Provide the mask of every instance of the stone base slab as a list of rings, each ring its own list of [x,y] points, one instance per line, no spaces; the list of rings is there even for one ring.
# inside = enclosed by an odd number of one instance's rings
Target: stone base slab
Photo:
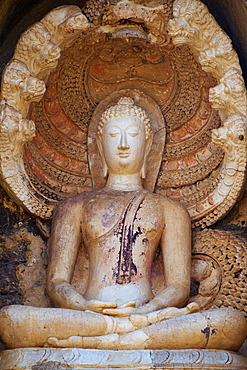
[[[130,350],[121,350],[117,351],[109,350],[89,350],[73,348],[69,349],[33,348],[25,348],[21,349],[8,350],[0,352],[0,370],[65,370],[72,369],[76,370],[85,369],[127,369],[131,368],[136,370],[155,369],[177,369],[181,370],[188,369],[203,369],[207,370],[211,369],[224,370],[224,369],[233,370],[240,369],[247,370],[247,358],[241,356],[229,351],[205,350]]]

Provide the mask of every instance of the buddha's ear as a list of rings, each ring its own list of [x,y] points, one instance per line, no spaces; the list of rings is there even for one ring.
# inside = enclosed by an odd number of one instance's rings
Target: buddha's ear
[[[146,169],[147,159],[149,152],[150,152],[153,140],[153,133],[150,133],[150,134],[147,140],[146,141],[146,146],[144,158],[143,164],[140,174],[141,174],[141,178],[145,179],[146,177]]]
[[[102,141],[101,134],[97,134],[96,139],[97,144],[98,148],[102,163],[103,171],[103,177],[106,178],[108,174],[108,168],[105,161],[102,145]]]

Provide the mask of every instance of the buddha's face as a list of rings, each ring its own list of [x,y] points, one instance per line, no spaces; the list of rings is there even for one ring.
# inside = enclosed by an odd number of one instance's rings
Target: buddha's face
[[[136,117],[127,116],[125,117],[115,117],[108,120],[102,128],[101,145],[102,156],[108,169],[109,173],[120,174],[132,174],[141,172],[144,162],[148,139],[146,139],[146,134],[144,125],[140,118]]]

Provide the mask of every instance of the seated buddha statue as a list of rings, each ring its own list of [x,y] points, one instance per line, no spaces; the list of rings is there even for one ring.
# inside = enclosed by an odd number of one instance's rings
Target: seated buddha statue
[[[55,308],[43,308],[13,305],[2,308],[0,312],[0,337],[7,348],[28,347],[71,347],[105,349],[177,349],[198,348],[238,350],[246,336],[247,330],[246,321],[240,312],[232,308],[225,308],[200,312],[197,304],[192,302],[186,306],[189,297],[191,276],[191,231],[190,218],[185,208],[179,203],[144,189],[141,182],[145,176],[147,159],[152,142],[153,134],[149,119],[144,109],[139,106],[129,97],[122,97],[118,102],[105,110],[98,124],[97,143],[102,160],[106,184],[102,189],[82,193],[66,199],[57,205],[54,213],[51,237],[49,243],[49,259],[47,283],[47,291],[54,304]],[[85,245],[89,260],[89,275],[87,287],[83,296],[72,286],[71,281],[81,243]],[[165,288],[154,297],[151,285],[151,267],[159,244],[162,252],[165,280]],[[84,274],[83,264],[80,268],[80,274]]]

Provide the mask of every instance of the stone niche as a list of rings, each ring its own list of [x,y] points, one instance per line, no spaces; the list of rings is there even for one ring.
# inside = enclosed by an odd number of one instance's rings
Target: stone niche
[[[247,315],[246,270],[246,198],[242,197],[245,191],[247,115],[246,91],[238,59],[230,40],[220,28],[205,6],[198,0],[177,0],[149,1],[144,4],[140,1],[110,2],[89,0],[82,10],[76,6],[64,6],[53,10],[22,34],[16,46],[14,55],[3,71],[1,95],[0,146],[1,202],[1,246],[2,292],[0,298],[1,305],[22,304],[37,307],[53,307],[45,289],[47,258],[47,248],[54,205],[67,197],[104,186],[101,164],[94,157],[94,134],[87,131],[94,110],[102,100],[123,90],[127,91],[135,89],[152,98],[158,105],[164,118],[166,130],[165,148],[159,161],[154,159],[148,170],[156,173],[154,181],[144,184],[147,189],[180,202],[186,207],[191,217],[193,235],[191,296],[189,301],[198,303],[201,310],[216,308],[233,307]],[[238,355],[227,351],[185,350],[178,351],[172,350],[115,351],[72,349],[17,349],[2,352],[2,369],[34,369],[129,368],[184,368],[247,369],[244,344]],[[158,294],[164,287],[164,275],[161,254],[158,248],[153,264],[152,273],[153,293]],[[82,295],[87,285],[87,275],[82,282],[76,268],[72,283]],[[88,271],[88,259],[82,256],[84,267]]]

